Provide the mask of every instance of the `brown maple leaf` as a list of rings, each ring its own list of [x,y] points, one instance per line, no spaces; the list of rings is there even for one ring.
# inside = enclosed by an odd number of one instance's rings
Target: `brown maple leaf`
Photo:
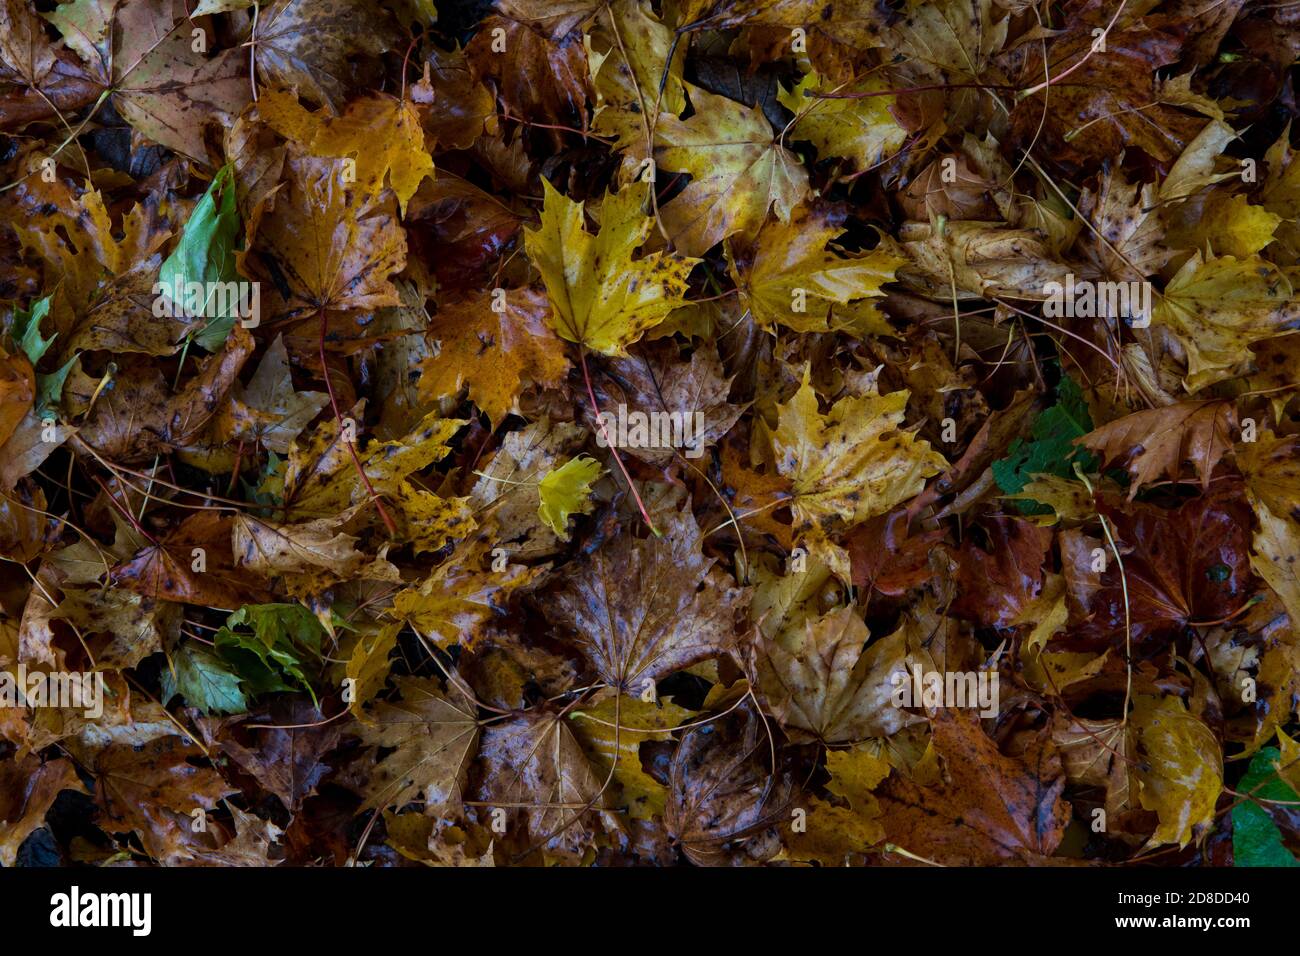
[[[1186,402],[1137,412],[1107,424],[1080,438],[1075,442],[1099,453],[1103,466],[1123,462],[1133,479],[1129,494],[1130,501],[1141,488],[1162,475],[1176,482],[1183,463],[1190,462],[1200,477],[1202,488],[1207,490],[1215,466],[1233,446],[1237,429],[1236,409],[1232,403],[1221,401],[1204,402]]]
[[[545,319],[550,307],[544,291],[533,288],[487,290],[442,303],[430,322],[427,336],[438,343],[438,352],[422,361],[419,391],[426,402],[457,393],[466,386],[470,397],[496,425],[515,407],[518,395],[530,385],[554,388],[561,383],[569,368],[562,341],[552,332]]]
[[[212,769],[191,764],[188,759],[202,754],[199,750],[177,736],[165,736],[137,746],[126,743],[111,743],[96,754],[92,768],[96,778],[95,800],[102,813],[100,825],[110,833],[137,832],[148,854],[160,860],[181,860],[193,855],[196,834],[192,827],[194,810],[213,810],[218,800],[237,791]]]
[[[1124,512],[1101,504],[1100,511],[1109,522],[1122,557],[1122,563],[1105,547],[1105,571],[1094,571],[1095,553],[1081,547],[1063,555],[1073,625],[1057,639],[1064,648],[1096,648],[1099,644],[1124,643],[1127,623],[1134,641],[1153,641],[1177,635],[1188,624],[1222,620],[1241,610],[1251,591],[1249,537],[1252,515],[1239,483],[1223,484],[1209,494],[1191,500],[1172,510],[1137,503]]]
[[[774,766],[764,723],[751,707],[746,708],[686,732],[673,757],[664,823],[671,837],[680,844],[683,853],[696,865],[707,866],[766,861],[780,849],[776,826],[786,818],[796,790],[789,770]]]
[[[735,587],[730,577],[702,552],[701,532],[688,506],[678,511],[677,500],[669,503],[660,516],[664,535],[641,540],[624,533],[590,556],[586,562],[570,564],[561,578],[563,588],[553,596],[552,619],[563,626],[603,680],[623,691],[638,695],[658,680],[695,663],[728,652],[735,642],[737,612],[747,605],[748,591]]]
[[[983,730],[978,717],[969,711],[941,708],[932,719],[933,746],[943,763],[944,775],[936,782],[923,786],[897,770],[875,792],[884,813],[881,820],[890,842],[911,853],[943,865],[974,866],[1040,862],[1057,849],[1072,811],[1063,797],[1065,778],[1056,749],[1044,737],[1034,741],[1017,757],[1005,756]]]
[[[959,595],[952,605],[952,613],[987,626],[1010,627],[1038,593],[1042,584],[1044,563],[1053,540],[1053,529],[1041,527],[1028,520],[1006,517],[991,517],[981,523],[988,536],[988,549],[980,548],[970,536],[963,543],[957,575]]]

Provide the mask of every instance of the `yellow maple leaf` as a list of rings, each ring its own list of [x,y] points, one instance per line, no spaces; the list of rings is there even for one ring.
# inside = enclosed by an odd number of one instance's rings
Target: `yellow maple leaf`
[[[752,246],[737,244],[727,247],[730,270],[744,304],[758,325],[774,333],[778,324],[799,332],[827,331],[839,326],[831,320],[831,304],[845,305],[854,300],[883,296],[882,285],[894,279],[895,268],[907,261],[880,248],[856,259],[837,256],[825,247],[841,231],[825,212],[802,210],[785,223],[771,221],[763,227]],[[869,314],[878,315],[874,307],[864,303]]]
[[[595,237],[584,230],[583,204],[571,201],[543,179],[545,197],[540,228],[525,231],[525,248],[542,276],[553,308],[547,319],[560,337],[603,355],[626,356],[626,348],[683,303],[687,277],[697,260],[656,253],[634,260],[632,255],[649,234],[653,221],[642,212],[650,185],[639,182],[607,197],[601,208],[601,227]]]
[[[656,132],[656,160],[669,171],[690,173],[692,179],[685,189],[664,206],[661,217],[677,251],[698,257],[725,237],[738,233],[753,237],[772,208],[784,223],[809,191],[807,172],[794,154],[781,145],[761,110],[687,85],[695,113],[684,121],[672,115],[660,115]]]
[[[538,515],[545,524],[560,537],[568,540],[567,521],[572,514],[589,512],[595,505],[590,501],[591,486],[603,470],[599,462],[587,456],[579,456],[548,472],[539,482],[538,491],[540,500]]]
[[[791,505],[796,533],[817,530],[825,519],[837,517],[850,524],[887,512],[891,507],[920,493],[925,479],[948,467],[945,459],[927,443],[900,429],[909,394],[905,389],[885,395],[872,394],[841,399],[823,416],[819,410],[816,394],[810,383],[809,369],[805,369],[802,385],[788,404],[778,405],[779,427],[772,436],[778,470],[793,481],[794,496]]]
[[[354,157],[356,184],[367,197],[374,197],[382,189],[386,174],[398,199],[401,212],[405,216],[406,205],[424,178],[433,174],[435,165],[425,147],[424,136],[415,105],[380,92],[354,99],[341,115],[334,116],[327,106],[314,113],[302,107],[294,93],[271,89],[263,91],[258,101],[259,116],[278,133],[302,145],[311,155],[337,158]]]
[[[1283,333],[1300,315],[1290,278],[1277,266],[1257,256],[1242,258],[1223,256],[1205,259],[1198,252],[1181,267],[1156,302],[1151,322],[1171,330],[1187,352],[1188,373],[1183,384],[1190,392],[1232,376],[1234,369],[1251,359],[1249,345]]]
[[[1135,736],[1136,751],[1145,757],[1135,768],[1142,808],[1157,812],[1159,823],[1147,846],[1171,843],[1186,846],[1197,828],[1210,823],[1223,785],[1222,751],[1213,732],[1184,706],[1179,698],[1137,695],[1131,717],[1131,733]]]
[[[891,95],[850,98],[821,98],[810,95],[818,93],[877,93],[888,89],[889,83],[876,75],[851,84],[834,84],[814,72],[808,74],[790,91],[779,89],[778,100],[796,114],[789,131],[790,139],[808,141],[817,147],[819,158],[838,157],[848,159],[852,169],[862,170],[878,163],[898,150],[907,139],[907,131],[899,124],[890,111],[897,98]]]
[[[1245,258],[1261,251],[1273,241],[1275,231],[1283,218],[1259,205],[1251,205],[1244,194],[1231,195],[1217,190],[1201,200],[1192,199],[1169,214],[1177,223],[1168,230],[1169,243],[1175,247],[1195,250],[1210,247],[1215,253]]]

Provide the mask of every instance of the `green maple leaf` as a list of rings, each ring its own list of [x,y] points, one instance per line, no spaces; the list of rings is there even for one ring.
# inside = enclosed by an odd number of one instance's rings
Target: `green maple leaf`
[[[188,705],[209,713],[242,713],[248,710],[247,700],[240,686],[240,678],[216,653],[196,644],[185,644],[172,656],[172,669],[164,669],[161,678],[164,705],[179,694]]]
[[[47,338],[42,335],[40,325],[49,312],[52,297],[47,295],[33,303],[29,310],[16,309],[10,335],[15,344],[35,367],[57,337],[57,332]],[[36,385],[37,393],[35,405],[37,417],[44,417],[46,411],[58,405],[66,378],[78,359],[78,354],[74,354],[63,366],[53,372],[36,374]]]
[[[1048,474],[1064,478],[1074,478],[1073,465],[1076,460],[1083,469],[1088,470],[1096,466],[1095,456],[1073,444],[1074,440],[1092,431],[1092,421],[1079,386],[1069,376],[1062,376],[1057,388],[1057,403],[1040,413],[1031,427],[1032,438],[1028,441],[1018,438],[1009,446],[1007,457],[995,461],[992,466],[994,478],[1001,490],[1009,494],[1018,494],[1035,475]],[[1044,506],[1032,501],[1016,502],[1025,513],[1044,513]]]

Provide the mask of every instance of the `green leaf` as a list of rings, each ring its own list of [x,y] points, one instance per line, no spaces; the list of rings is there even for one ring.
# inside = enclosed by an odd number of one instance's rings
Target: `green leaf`
[[[42,336],[40,329],[41,322],[48,314],[52,297],[47,295],[33,303],[30,310],[16,310],[10,336],[27,357],[34,367],[57,337],[57,333],[47,339]]]
[[[1062,376],[1057,388],[1057,403],[1043,411],[1036,419],[1031,428],[1032,440],[1016,439],[1008,449],[1008,456],[993,463],[992,469],[995,480],[1002,491],[1011,494],[1019,493],[1035,474],[1048,474],[1069,479],[1074,478],[1072,466],[1076,459],[1085,471],[1096,466],[1096,458],[1089,452],[1073,445],[1073,441],[1092,430],[1092,422],[1080,388],[1070,377]],[[1016,502],[1026,514],[1046,513],[1041,503],[1025,500]]]
[[[160,269],[159,282],[168,287],[183,290],[189,282],[211,283],[236,281],[235,252],[242,224],[236,206],[232,167],[228,165],[220,170],[194,209],[184,227],[179,241]],[[222,311],[206,300],[195,315],[208,320],[193,340],[211,353],[222,349],[237,317],[233,305]]]
[[[321,659],[321,639],[324,629],[317,618],[305,608],[296,604],[246,605],[232,614],[214,637],[216,652],[238,675],[249,691],[256,695],[270,692],[305,690],[316,700],[310,677],[318,672]],[[234,628],[250,627],[251,633]]]
[[[204,647],[193,644],[185,644],[179,648],[172,658],[174,670],[164,669],[161,680],[164,705],[179,694],[188,705],[209,713],[244,713],[248,708],[246,699],[240,687],[240,679],[216,654]]]
[[[602,467],[596,460],[586,456],[579,456],[550,471],[538,484],[540,503],[537,514],[562,539],[568,540],[567,522],[571,514],[588,512],[592,506],[589,499],[592,484],[602,472]]]
[[[14,321],[10,331],[11,338],[35,367],[57,337],[56,333],[45,339],[40,330],[41,322],[49,313],[51,297],[47,295],[33,303],[30,310],[17,309],[14,314]],[[47,412],[59,405],[64,384],[68,375],[80,356],[78,352],[68,359],[61,368],[51,373],[36,373],[35,380],[37,394],[34,410],[38,418],[43,418]]]
[[[269,648],[278,644],[304,647],[319,657],[321,639],[324,629],[315,615],[302,605],[285,603],[273,603],[257,605],[246,605],[229,616],[225,625],[231,628],[246,624]]]
[[[42,417],[45,410],[59,405],[64,385],[67,377],[73,367],[80,359],[80,351],[71,357],[62,367],[51,373],[37,373],[36,378],[37,397],[36,402],[36,409],[38,417]]]
[[[1284,846],[1281,832],[1267,811],[1253,798],[1237,805],[1232,809],[1234,865],[1240,867],[1298,867],[1300,863]],[[1267,747],[1256,753],[1245,775],[1237,786],[1238,791],[1268,800],[1296,801],[1300,799],[1295,790],[1277,775],[1275,765],[1281,755],[1277,748]]]

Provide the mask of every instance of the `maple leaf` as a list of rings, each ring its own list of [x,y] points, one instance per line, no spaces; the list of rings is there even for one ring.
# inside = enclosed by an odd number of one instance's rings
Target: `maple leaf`
[[[113,582],[153,600],[167,600],[233,610],[248,602],[266,598],[267,593],[258,583],[236,569],[228,543],[233,519],[218,512],[205,511],[194,514],[161,539],[149,542],[126,560],[115,565],[109,574]],[[203,549],[202,561],[193,553],[196,548]]]
[[[289,453],[293,440],[328,402],[328,394],[316,392],[297,392],[293,386],[289,361],[282,335],[278,335],[263,355],[248,385],[235,384],[217,421],[218,428],[232,439],[260,442],[267,450],[282,454]]]
[[[1234,369],[1250,360],[1249,345],[1282,333],[1300,317],[1290,279],[1280,268],[1255,255],[1241,260],[1228,255],[1206,259],[1198,252],[1179,269],[1155,304],[1151,322],[1169,329],[1186,351],[1188,372],[1184,385],[1192,392],[1231,376]]]
[[[984,626],[1009,627],[1038,594],[1041,587],[1044,565],[1053,540],[1052,530],[1021,519],[1006,517],[994,517],[985,520],[982,526],[988,534],[989,550],[981,549],[968,537],[963,541],[957,577],[960,594],[951,606],[954,614],[971,619]]]
[[[875,517],[851,530],[845,540],[850,555],[853,583],[859,587],[872,588],[885,595],[900,596],[910,588],[923,583],[930,575],[927,565],[930,552],[943,535],[939,530],[909,536],[905,511],[897,510]]]
[[[210,57],[197,49],[190,28],[180,28],[188,16],[180,0],[77,0],[59,6],[45,16],[64,35],[64,42],[81,57],[120,115],[150,139],[202,162],[211,162],[212,152],[205,141],[204,127],[228,125],[250,99],[244,59],[238,49],[225,49]]]
[[[908,398],[906,391],[843,398],[834,404],[827,415],[821,414],[807,368],[801,385],[789,403],[778,405],[779,427],[772,437],[778,471],[792,480],[795,533],[806,533],[835,517],[852,524],[883,513],[922,490],[924,479],[948,466],[944,458],[923,441],[900,429]]]
[[[553,470],[581,444],[588,433],[578,425],[542,420],[505,436],[499,449],[480,470],[480,479],[471,491],[471,500],[476,510],[489,513],[502,542],[510,545],[510,551],[522,560],[549,553],[559,546],[559,536],[544,520],[541,513],[540,479]]]
[[[354,462],[337,419],[317,428],[309,440],[296,442],[291,449],[284,477],[284,499],[293,517],[317,520],[336,517],[377,495],[383,495],[395,506],[400,523],[398,535],[422,551],[438,550],[451,539],[471,532],[475,525],[463,498],[446,498],[416,486],[409,477],[444,457],[450,450],[447,442],[466,422],[458,419],[441,419],[435,411],[426,416],[408,434],[395,441],[369,443]],[[362,482],[358,467],[364,472],[366,480]]]
[[[1295,556],[1300,545],[1300,524],[1296,512],[1297,494],[1300,490],[1300,470],[1297,466],[1297,440],[1292,436],[1282,437],[1265,430],[1255,443],[1246,443],[1237,451],[1238,465],[1246,482],[1246,490],[1258,524],[1253,537],[1252,567],[1278,596],[1292,621],[1300,620],[1300,577],[1295,568]]]
[[[525,835],[529,843],[521,849],[542,848],[547,856],[563,862],[579,862],[591,842],[600,834],[617,834],[622,827],[615,816],[607,812],[607,802],[602,787],[569,723],[556,714],[533,711],[483,729],[479,757],[483,767],[478,799],[505,809],[507,821],[515,821],[514,831]]]
[[[737,860],[760,862],[778,852],[775,826],[789,816],[787,809],[794,796],[793,778],[787,768],[774,768],[769,764],[763,721],[748,707],[700,727],[691,728],[682,738],[671,764],[668,801],[664,822],[670,834],[679,841],[686,857],[699,866],[719,865]]]
[[[1129,497],[1133,498],[1139,489],[1161,475],[1176,481],[1183,462],[1190,461],[1200,476],[1203,490],[1208,488],[1215,466],[1233,446],[1237,425],[1235,408],[1227,402],[1185,402],[1138,412],[1102,426],[1075,441],[1101,454],[1104,465],[1127,459],[1126,467],[1133,479]]]
[[[585,45],[579,34],[567,32],[556,37],[509,16],[492,16],[484,19],[466,47],[466,55],[475,79],[489,77],[495,81],[498,95],[514,117],[536,117],[551,125],[571,124],[583,117],[590,88],[590,73]],[[553,142],[560,141],[557,130]],[[504,50],[494,47],[503,42]]]
[[[728,244],[730,270],[742,300],[760,326],[775,333],[779,325],[797,332],[824,331],[847,324],[835,314],[834,305],[883,296],[882,284],[894,280],[894,270],[906,260],[879,249],[860,257],[840,257],[827,250],[827,244],[841,232],[836,218],[820,210],[802,210],[792,215],[788,223],[769,223],[760,230],[753,245]],[[879,315],[873,308],[868,314]]]
[[[1181,248],[1209,249],[1241,259],[1252,257],[1273,242],[1275,233],[1283,219],[1259,205],[1251,205],[1245,195],[1232,195],[1221,189],[1216,189],[1207,194],[1194,197],[1171,211],[1170,218],[1175,220],[1169,229],[1168,240],[1171,245]]]
[[[588,513],[594,505],[590,500],[591,486],[603,471],[602,465],[593,459],[584,456],[573,459],[550,471],[538,482],[539,503],[538,516],[555,534],[564,539],[568,539],[567,524],[570,515]]]
[[[700,256],[726,237],[737,234],[753,238],[771,208],[782,222],[788,222],[794,209],[808,195],[807,173],[793,154],[781,145],[761,111],[687,84],[694,115],[685,120],[669,115],[660,116],[656,131],[656,161],[669,171],[689,173],[692,179],[685,189],[663,207],[662,218],[675,249],[687,256]]]
[[[688,362],[681,361],[677,348],[654,345],[640,349],[641,356],[605,362],[595,388],[598,406],[608,409],[625,406],[629,418],[635,411],[647,415],[670,415],[669,423],[680,422],[684,427],[673,426],[666,440],[635,441],[636,447],[627,448],[627,453],[644,461],[664,465],[678,456],[697,458],[729,432],[745,409],[728,401],[734,379],[727,376],[719,356],[711,346],[703,345],[696,349]],[[592,432],[602,437],[599,421],[593,413],[588,415]]]
[[[156,368],[137,365],[125,370],[91,410],[77,432],[76,443],[81,447],[87,446],[112,459],[126,462],[143,460],[168,448],[190,445],[207,426],[222,404],[255,346],[248,332],[237,326],[221,351],[205,360],[198,373],[188,379],[179,391],[171,392]]]
[[[756,686],[766,699],[770,710],[797,741],[807,735],[825,744],[840,744],[890,736],[918,719],[893,704],[895,674],[906,676],[911,661],[904,628],[864,648],[871,634],[853,608],[843,608],[806,623],[803,634],[795,632],[778,641],[760,635],[753,648]]]
[[[522,219],[497,197],[493,196],[450,172],[440,169],[436,181],[425,181],[415,196],[408,211],[407,221],[415,228],[407,237],[429,251],[428,258],[438,282],[451,290],[481,291],[483,272],[514,239],[521,227]]]
[[[134,667],[147,656],[162,649],[164,640],[170,642],[178,636],[181,616],[177,606],[122,589],[74,589],[68,588],[51,620],[67,620],[80,630],[99,667],[111,669]],[[104,640],[93,639],[92,635],[104,635]]]
[[[1143,807],[1157,812],[1160,821],[1148,844],[1175,843],[1183,847],[1191,840],[1195,829],[1211,823],[1223,783],[1222,751],[1214,734],[1176,698],[1138,695],[1132,716],[1134,751],[1140,758],[1135,769],[1138,799]]]
[[[934,4],[913,0],[907,4],[907,16],[892,27],[890,39],[896,39],[900,53],[949,78],[980,81],[993,56],[1003,47],[1008,34],[1008,18],[994,22],[994,6],[989,0],[943,0]]]
[[[921,289],[949,301],[953,298],[986,298],[1000,296],[1046,298],[1045,288],[1050,282],[1066,283],[1068,268],[1055,260],[1045,234],[1037,229],[1009,227],[1001,224],[982,222],[950,221],[943,223],[907,223],[900,231],[902,251],[912,259],[920,275],[913,276],[906,270],[900,270],[900,278],[915,284]]]
[[[373,765],[365,785],[366,798],[362,810],[401,806],[421,798],[428,809],[442,813],[458,813],[461,794],[466,784],[468,766],[476,754],[480,730],[475,714],[447,697],[435,681],[398,677],[395,682],[400,698],[392,702],[377,702],[372,709],[373,723],[359,726],[364,743],[393,751]]]
[[[352,100],[341,115],[333,116],[327,106],[313,113],[302,107],[293,93],[267,89],[260,95],[257,106],[260,118],[279,134],[298,143],[312,156],[339,158],[352,157],[355,165],[355,182],[366,198],[375,199],[383,187],[386,177],[398,200],[399,210],[404,217],[409,202],[424,177],[433,175],[435,165],[426,149],[420,119],[413,104],[383,94]]]
[[[723,477],[737,522],[741,527],[750,526],[761,532],[772,535],[785,547],[790,547],[793,535],[791,525],[774,517],[772,512],[790,501],[792,484],[789,478],[778,474],[761,474],[748,467],[737,445],[729,443],[723,447]]]
[[[87,190],[78,195],[65,188],[48,190],[25,185],[16,190],[15,203],[28,211],[26,226],[14,226],[22,245],[41,259],[48,286],[59,285],[51,306],[57,325],[69,325],[58,313],[69,308],[77,319],[61,342],[63,352],[70,356],[78,350],[104,349],[157,355],[170,354],[194,322],[189,317],[153,316],[151,303],[158,253],[170,234],[155,200],[135,204],[116,226],[100,190]]]
[[[1094,50],[1094,23],[1080,17],[1043,49],[1038,43],[1029,47],[1019,74],[1032,95],[1020,95],[1011,113],[1012,141],[1022,146],[1033,140],[1057,163],[1073,168],[1119,155],[1125,147],[1138,147],[1159,163],[1170,164],[1204,123],[1158,100],[1155,71],[1179,58],[1182,30],[1176,25],[1146,25],[1139,20],[1106,29],[1104,50]],[[1062,76],[1071,70],[1065,83],[1048,82],[1046,78]]]
[[[231,541],[236,565],[267,576],[325,570],[344,578],[357,574],[366,558],[354,548],[359,538],[338,531],[338,521],[331,519],[322,519],[290,525],[274,524],[240,513],[233,518],[231,529]]]
[[[444,647],[457,642],[470,646],[493,617],[504,613],[506,601],[514,591],[529,588],[545,570],[511,562],[502,573],[492,570],[493,558],[488,555],[493,545],[481,535],[462,542],[449,560],[440,564],[419,586],[401,591],[393,597],[393,616],[408,623],[419,632],[432,634],[439,645]]]
[[[648,329],[663,320],[670,311],[683,303],[687,277],[695,261],[656,252],[635,261],[631,256],[648,236],[653,223],[643,212],[650,187],[637,182],[606,198],[601,208],[601,226],[595,237],[584,230],[582,204],[571,201],[544,180],[545,196],[540,228],[525,231],[525,248],[542,277],[552,306],[547,321],[561,338],[602,354],[619,356]]]
[[[604,779],[613,767],[613,780],[618,789],[610,805],[625,808],[633,819],[646,820],[661,819],[666,805],[667,787],[644,770],[640,753],[641,743],[672,740],[670,730],[690,721],[695,713],[664,699],[653,703],[625,696],[616,703],[614,692],[605,692],[601,699],[572,712],[570,718],[575,734],[582,743],[596,773]]]
[[[1094,572],[1086,555],[1065,563],[1065,573],[1082,619],[1063,644],[1073,649],[1094,648],[1098,642],[1124,641],[1128,621],[1134,642],[1166,638],[1193,622],[1218,620],[1239,611],[1245,600],[1249,581],[1247,531],[1251,523],[1249,510],[1238,489],[1228,487],[1192,500],[1169,512],[1153,505],[1134,505],[1122,512],[1099,503],[1099,510],[1109,522],[1124,561],[1109,561],[1104,572]]]
[[[438,353],[423,359],[418,389],[426,400],[457,393],[467,385],[470,399],[496,424],[516,407],[518,394],[528,383],[551,388],[561,384],[569,366],[560,341],[551,330],[548,301],[539,289],[525,288],[495,291],[489,290],[442,303],[429,324],[427,335],[439,343]]]
[[[809,798],[810,804],[806,828],[801,831],[793,828],[785,835],[787,852],[796,859],[817,861],[824,866],[847,866],[854,855],[862,853],[885,838],[885,832],[879,821],[881,809],[872,792],[892,771],[889,763],[862,746],[848,750],[827,751],[826,768],[830,778],[825,789],[841,802],[833,803],[815,796]]]
[[[1005,756],[984,732],[977,717],[967,711],[940,708],[932,719],[933,747],[944,762],[945,776],[931,785],[920,785],[897,770],[875,791],[882,810],[881,822],[890,842],[911,853],[948,865],[995,865],[1013,862],[1031,863],[1053,853],[1062,839],[1071,811],[1063,796],[1065,780],[1058,755],[1050,744],[1037,739],[1018,757]]]
[[[901,147],[907,138],[907,130],[899,124],[891,111],[896,103],[896,97],[887,95],[853,98],[816,98],[818,93],[883,93],[889,89],[888,82],[878,77],[869,77],[846,85],[833,83],[812,71],[788,92],[783,89],[777,94],[780,102],[795,114],[789,133],[791,139],[808,141],[817,147],[820,158],[831,156],[849,159],[849,171],[864,170],[878,164]]]
[[[133,831],[138,834],[147,852],[159,860],[181,860],[193,855],[191,823],[193,809],[213,810],[218,800],[235,792],[213,769],[191,765],[186,758],[202,753],[175,736],[165,736],[139,746],[122,743],[108,744],[94,756],[93,767],[96,778],[95,799],[103,815],[101,824],[108,832],[121,833]]]
[[[349,59],[359,56],[377,57],[396,41],[396,31],[384,8],[356,4],[343,0],[273,0],[252,23],[249,38],[254,44],[256,66],[259,72],[282,87],[296,88],[311,101],[339,107],[348,89]]]
[[[407,243],[390,205],[368,203],[360,191],[351,189],[344,181],[345,171],[342,163],[305,157],[286,160],[287,184],[276,198],[275,213],[260,220],[252,248],[240,256],[240,269],[262,281],[270,294],[272,319],[313,317],[326,310],[368,310],[400,304],[397,293],[389,278],[406,264]]]
[[[84,793],[85,789],[78,778],[75,767],[69,760],[59,759],[43,762],[36,754],[28,754],[20,760],[6,760],[0,767],[0,795],[0,821],[3,825],[4,835],[0,840],[0,865],[10,868],[15,867],[19,849],[29,835],[44,824],[46,815],[62,790],[69,790]]]
[[[644,0],[615,0],[597,7],[601,13],[591,27],[590,41],[593,51],[591,71],[599,105],[593,116],[593,128],[600,133],[613,133],[617,138],[617,146],[638,163],[650,155],[652,143],[651,131],[656,128],[660,111],[678,117],[686,106],[682,74],[684,58],[680,45],[671,63],[667,60],[673,47],[673,31],[653,15],[650,4]]]
[[[1163,245],[1164,228],[1156,209],[1157,198],[1155,184],[1129,184],[1121,168],[1104,169],[1095,190],[1085,190],[1079,201],[1080,212],[1092,222],[1096,230],[1081,237],[1081,245],[1086,256],[1104,275],[1128,281],[1144,279],[1159,272],[1173,253]]]
[[[497,122],[494,99],[489,91],[474,79],[464,52],[459,50],[445,52],[435,48],[425,65],[423,78],[411,88],[411,98],[426,134],[440,147],[463,149],[471,147],[484,132],[496,132]]]
[[[735,614],[745,606],[747,591],[734,587],[728,575],[702,552],[701,532],[689,509],[670,501],[658,518],[667,525],[664,536],[641,540],[625,535],[593,554],[587,563],[569,566],[561,577],[563,589],[554,595],[553,618],[570,632],[601,678],[620,690],[638,696],[650,685],[674,672],[728,651],[735,641]]]

